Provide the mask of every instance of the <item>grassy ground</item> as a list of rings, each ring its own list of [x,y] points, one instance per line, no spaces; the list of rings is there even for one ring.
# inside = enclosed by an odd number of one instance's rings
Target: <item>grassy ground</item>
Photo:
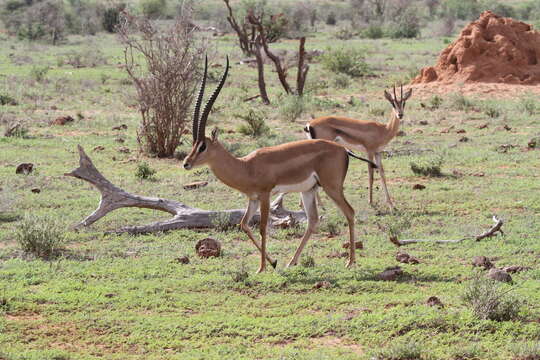
[[[0,58],[0,92],[14,97],[19,105],[1,107],[3,121],[22,120],[30,130],[27,138],[0,138],[0,203],[13,210],[0,213],[0,359],[367,359],[371,358],[510,359],[540,340],[540,245],[539,150],[527,150],[527,142],[538,133],[538,112],[528,115],[523,108],[526,96],[511,99],[473,98],[469,108],[457,94],[448,94],[437,109],[431,109],[434,99],[412,97],[407,106],[403,135],[390,143],[385,164],[390,189],[399,210],[393,214],[386,209],[381,189],[377,189],[375,207],[367,205],[367,170],[364,163],[351,162],[345,192],[357,214],[357,237],[365,243],[354,270],[344,269],[345,259],[336,257],[347,238],[344,220],[326,196],[320,233],[312,238],[302,256],[315,262],[291,269],[282,268],[297,247],[303,228],[273,230],[268,250],[280,263],[277,270],[254,276],[259,256],[244,234],[235,229],[224,232],[187,230],[138,237],[102,235],[107,230],[162,218],[164,214],[140,209],[121,209],[80,233],[67,229],[93,211],[99,200],[98,193],[86,183],[62,176],[77,166],[76,144],[83,145],[105,177],[130,192],[176,199],[198,208],[221,209],[243,207],[247,200],[224,185],[205,169],[185,173],[178,161],[146,158],[137,153],[136,132],[138,120],[133,89],[121,67],[121,51],[112,36],[102,41],[73,37],[64,46],[53,47],[2,40]],[[301,127],[312,115],[341,114],[386,122],[390,110],[381,93],[385,86],[409,78],[412,70],[435,62],[438,51],[446,46],[444,39],[393,41],[352,40],[342,44],[363,49],[376,77],[352,80],[348,88],[335,88],[335,76],[316,63],[311,67],[308,86],[311,90],[304,114],[294,121],[285,120],[290,99],[281,97],[275,73],[267,70],[273,105],[264,108],[272,134],[258,140],[241,135],[234,114],[246,107],[242,99],[255,94],[255,70],[236,63],[241,57],[231,36],[216,41],[220,55],[230,53],[235,64],[209,125],[223,128],[221,139],[241,155],[254,149],[302,137]],[[532,270],[513,275],[514,283],[504,287],[523,302],[518,316],[510,321],[478,320],[460,297],[479,272],[470,265],[473,256],[486,255],[498,265],[525,265]],[[65,255],[50,262],[25,257],[13,238],[24,213],[53,216],[66,227]],[[401,265],[406,274],[397,281],[378,281],[377,273],[396,264],[396,250],[380,227],[398,230],[402,238],[450,239],[480,233],[490,226],[493,213],[505,218],[505,236],[450,245],[417,244],[403,249],[421,260],[420,265]],[[201,260],[193,253],[196,241],[209,235],[219,239],[225,252],[219,259]],[[442,177],[420,177],[411,172],[410,163],[430,163],[442,158]],[[98,66],[75,69],[61,60],[72,51],[97,57]],[[154,181],[139,181],[133,174],[142,160],[158,171]],[[307,41],[310,49],[341,45],[329,35],[320,34]],[[33,162],[37,170],[29,176],[15,175],[15,166],[22,162]],[[209,186],[195,191],[183,191],[182,184],[196,180],[209,180]],[[69,114],[77,120],[67,126],[49,126],[50,119]],[[438,296],[446,307],[440,309],[425,305],[429,296]],[[36,81],[35,68],[49,66],[44,80]],[[296,43],[284,41],[275,46],[294,50]],[[298,196],[290,195],[287,206],[297,208]],[[187,254],[191,264],[183,265],[174,259]],[[123,122],[129,127],[124,132],[111,129]],[[422,192],[411,188],[419,182],[427,187]],[[122,145],[132,150],[128,155],[117,151]],[[314,288],[320,281],[328,281],[329,287]],[[31,193],[31,188],[41,188],[40,194]]]

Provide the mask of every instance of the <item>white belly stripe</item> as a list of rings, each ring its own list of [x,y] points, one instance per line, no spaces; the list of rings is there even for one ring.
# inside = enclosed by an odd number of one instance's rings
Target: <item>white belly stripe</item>
[[[299,183],[293,184],[282,184],[275,186],[272,190],[272,194],[280,193],[301,192],[307,191],[313,188],[317,183],[317,178],[315,173],[312,173],[308,178]]]
[[[337,143],[343,145],[351,150],[357,150],[363,152],[367,152],[366,148],[362,145],[358,144],[351,144],[347,142],[342,138],[339,136],[338,136],[333,140]]]

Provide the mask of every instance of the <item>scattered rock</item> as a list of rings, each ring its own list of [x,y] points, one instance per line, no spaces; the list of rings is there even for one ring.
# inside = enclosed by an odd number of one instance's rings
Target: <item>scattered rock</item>
[[[425,125],[423,126],[428,125],[428,121],[426,120],[421,120],[420,122],[419,120],[419,125]]]
[[[436,306],[442,308],[444,307],[444,305],[439,298],[435,296],[432,296],[428,298],[426,302],[427,305],[432,307]]]
[[[363,249],[363,245],[362,241],[356,241],[355,244],[355,249]],[[349,249],[350,243],[348,242],[346,242],[342,244],[342,247],[346,249]]]
[[[464,173],[458,170],[453,170],[452,173],[454,176],[459,177],[464,176]]]
[[[115,138],[115,142],[122,143],[123,143],[126,141],[122,138]]]
[[[427,187],[425,185],[421,184],[414,184],[412,188],[414,190],[423,190]]]
[[[531,268],[529,267],[521,266],[517,265],[513,265],[511,266],[507,266],[502,269],[504,271],[508,273],[515,273],[523,271],[531,270]]]
[[[487,270],[493,268],[494,266],[490,260],[487,257],[483,256],[476,256],[473,258],[472,265],[475,267],[482,267]]]
[[[460,138],[459,141],[460,142],[469,142],[470,140],[468,137],[464,136]]]
[[[112,130],[126,130],[128,128],[126,124],[122,124],[117,126],[112,127]]]
[[[49,124],[53,125],[61,125],[61,126],[65,125],[74,121],[74,118],[68,115],[69,116],[65,116],[59,117],[54,120]]]
[[[423,132],[423,130],[418,128],[415,128],[412,132],[415,134],[422,134]]]
[[[476,127],[479,129],[486,129],[488,127],[488,123],[483,123],[479,125]]]
[[[183,256],[173,259],[178,263],[185,264],[189,264],[190,262],[189,257],[187,256]]]
[[[453,125],[447,128],[442,129],[440,133],[449,133],[454,127]]]
[[[192,190],[204,187],[208,185],[208,182],[206,181],[197,181],[199,182],[194,182],[186,184],[182,187],[186,190]]]
[[[335,251],[326,256],[329,258],[347,258],[349,256],[348,252],[341,252]]]
[[[18,165],[16,169],[16,174],[20,174],[27,175],[33,172],[34,166],[32,163],[22,163]]]
[[[56,111],[57,109],[58,111],[58,107],[54,105],[53,104],[50,108],[50,110]]]
[[[532,138],[527,144],[527,145],[529,149],[533,149],[540,148],[540,136],[539,136]]]
[[[462,134],[466,133],[466,130],[464,129],[459,129],[455,132],[458,134]]]
[[[4,132],[4,136],[6,137],[10,137],[14,136],[19,133],[20,133],[24,130],[21,124],[22,123],[13,123],[15,124],[8,125]]]
[[[33,188],[32,187],[31,192],[37,194],[41,192],[41,189],[37,188]]]
[[[101,145],[95,147],[94,146],[93,151],[97,152],[105,150],[105,147]]]
[[[194,248],[199,256],[204,258],[213,257],[219,257],[221,252],[221,247],[220,243],[216,240],[211,238],[204,238],[206,239],[199,240]]]
[[[108,293],[103,295],[107,298],[111,298],[116,296],[116,294],[112,293]]]
[[[403,275],[403,270],[398,266],[394,267],[390,267],[385,269],[384,271],[377,275],[377,278],[384,281],[393,281],[395,280],[402,275]]]
[[[419,264],[420,261],[417,258],[410,255],[404,252],[398,252],[398,254],[396,256],[396,260],[402,263],[413,264]]]
[[[122,153],[126,153],[126,154],[130,153],[130,149],[126,147],[121,147],[117,149],[119,150],[118,151]]]
[[[487,275],[490,278],[497,281],[506,282],[512,282],[512,278],[511,275],[504,271],[499,269],[493,268],[491,269],[490,269]]]
[[[402,136],[406,136],[406,134],[403,130],[399,130],[396,134],[396,136],[400,137]]]
[[[496,150],[501,153],[506,153],[510,150],[516,147],[517,147],[517,145],[511,144],[501,144],[503,145],[499,145]]]
[[[480,177],[484,177],[485,175],[485,173],[483,172],[476,172],[478,173],[473,173],[472,176]]]
[[[331,283],[327,281],[319,281],[312,287],[315,289],[319,289],[323,288],[324,289],[329,288],[331,287]]]
[[[504,130],[509,131],[512,129],[511,127],[506,124],[503,126],[503,128]]]

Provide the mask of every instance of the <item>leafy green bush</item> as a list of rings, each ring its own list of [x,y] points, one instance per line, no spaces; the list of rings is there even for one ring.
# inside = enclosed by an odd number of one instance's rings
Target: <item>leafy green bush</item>
[[[47,66],[33,66],[30,72],[30,75],[35,81],[39,82],[43,82],[46,78],[47,74],[49,71],[49,67]]]
[[[420,161],[421,162],[417,162],[411,161],[410,163],[410,167],[412,171],[415,175],[423,176],[436,177],[441,177],[442,175],[441,167],[444,162],[444,158],[442,154],[439,154]]]
[[[302,267],[306,267],[310,268],[315,266],[315,261],[313,257],[309,255],[304,255],[304,256],[300,258],[300,264]]]
[[[279,112],[280,116],[286,120],[291,121],[295,120],[302,115],[307,108],[307,101],[305,97],[301,96],[289,95],[284,98],[279,107]]]
[[[344,89],[349,87],[351,83],[351,78],[346,74],[338,73],[333,79],[333,83],[336,88],[340,89]]]
[[[512,344],[510,348],[513,355],[513,360],[540,360],[540,342],[517,342]]]
[[[0,105],[11,105],[15,106],[18,105],[17,101],[11,96],[7,94],[0,94]]]
[[[522,111],[523,111],[529,115],[534,115],[537,111],[539,107],[537,102],[532,94],[527,94],[525,95],[520,97],[519,103],[518,104],[518,108]]]
[[[501,112],[500,107],[496,105],[491,103],[488,103],[484,105],[484,112],[488,117],[493,118],[497,118],[501,116]]]
[[[338,73],[346,74],[352,77],[359,77],[371,74],[369,67],[365,60],[364,56],[360,50],[351,48],[341,47],[342,48],[329,49],[323,53],[320,57],[323,67],[333,72]]]
[[[390,24],[387,31],[389,36],[392,38],[417,38],[420,34],[420,26],[419,22],[420,20],[413,9],[409,8],[402,15],[398,17],[397,21]]]
[[[380,25],[375,24],[371,24],[361,32],[361,36],[365,38],[374,39],[379,39],[383,37],[384,35],[384,30],[382,26]]]
[[[162,17],[166,15],[167,5],[167,0],[142,0],[140,4],[142,12],[145,16],[152,19],[156,19]]]
[[[266,114],[260,110],[256,110],[249,108],[246,113],[238,113],[233,116],[242,120],[246,123],[239,126],[238,131],[245,135],[255,137],[255,138],[270,133],[270,128],[266,124]]]
[[[15,239],[24,252],[45,260],[51,259],[58,254],[58,251],[65,240],[65,235],[62,227],[56,219],[48,216],[39,216],[26,214],[15,232]]]
[[[138,163],[137,168],[135,174],[136,177],[142,180],[145,180],[152,179],[156,173],[156,170],[152,169],[147,162],[143,162],[139,164]]]
[[[437,95],[433,95],[435,96],[432,96],[429,102],[430,106],[430,108],[434,110],[439,108],[442,104],[443,103],[443,99],[439,96]]]
[[[471,110],[474,106],[474,102],[466,97],[461,93],[456,93],[452,95],[451,100],[451,106],[457,110],[463,111],[467,111]]]
[[[422,359],[422,350],[419,344],[413,341],[398,341],[391,344],[391,345],[383,349],[376,351],[372,359],[379,360],[409,360]]]
[[[514,320],[518,318],[519,311],[522,304],[520,300],[508,291],[507,287],[504,287],[494,280],[489,279],[479,275],[477,275],[466,287],[462,295],[462,300],[471,307],[474,315],[479,319],[485,320],[504,321]]]
[[[328,25],[329,25],[333,26],[337,24],[337,20],[336,15],[334,12],[330,12],[327,16],[325,23]]]
[[[115,32],[115,28],[119,23],[119,16],[121,11],[125,8],[125,4],[121,4],[114,7],[108,8],[103,12],[102,19],[102,25],[105,31],[111,33]]]

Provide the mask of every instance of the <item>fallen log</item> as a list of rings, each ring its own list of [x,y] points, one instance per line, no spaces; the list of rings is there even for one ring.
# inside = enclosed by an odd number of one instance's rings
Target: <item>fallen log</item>
[[[420,239],[410,239],[400,240],[395,236],[390,236],[390,241],[394,244],[399,247],[405,245],[416,243],[420,243],[425,242],[442,244],[449,243],[458,243],[470,239],[475,239],[477,242],[487,237],[493,236],[497,233],[504,234],[502,230],[503,220],[498,218],[497,216],[493,216],[493,220],[495,223],[490,229],[479,235],[475,236],[468,236],[460,239],[448,240],[442,240]]]
[[[119,208],[132,207],[152,209],[167,212],[174,216],[170,219],[156,222],[145,225],[129,226],[108,232],[118,234],[122,233],[139,234],[158,232],[189,228],[211,228],[215,227],[213,220],[220,217],[220,226],[223,226],[222,219],[224,214],[228,215],[229,225],[238,225],[244,214],[245,209],[238,209],[215,211],[193,208],[174,200],[135,195],[117,187],[104,177],[97,169],[82,147],[78,145],[79,157],[79,168],[63,175],[77,178],[91,183],[101,194],[101,199],[98,208],[91,214],[73,227],[77,229],[88,227],[109,213]],[[299,223],[307,220],[304,211],[290,211],[285,209],[280,202],[271,208],[271,224],[282,222],[287,218],[292,218]],[[259,221],[258,214],[253,221]]]

